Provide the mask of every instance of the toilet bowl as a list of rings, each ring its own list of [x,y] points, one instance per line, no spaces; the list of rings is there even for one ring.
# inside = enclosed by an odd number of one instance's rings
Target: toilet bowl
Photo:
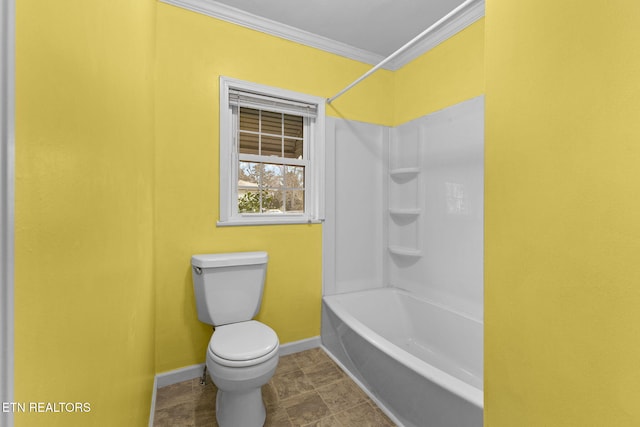
[[[262,400],[261,387],[269,381],[276,369],[279,357],[279,345],[277,336],[271,328],[254,320],[222,326],[217,328],[211,339],[208,347],[206,363],[208,371],[218,390],[216,400],[216,415],[220,427],[245,426],[263,426],[267,414]]]

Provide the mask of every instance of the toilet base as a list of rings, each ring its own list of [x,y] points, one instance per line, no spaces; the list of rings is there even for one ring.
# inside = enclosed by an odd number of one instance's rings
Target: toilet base
[[[217,363],[209,350],[207,354],[206,365],[211,378],[218,389],[216,399],[216,417],[220,427],[263,427],[266,416],[266,412],[262,397],[262,386],[267,384],[274,374],[278,363],[279,357],[277,348],[271,357],[264,362],[253,365],[238,367],[231,367]]]
[[[216,396],[216,417],[220,427],[263,427],[266,417],[266,410],[262,398],[261,387],[243,391],[223,391],[219,389]]]

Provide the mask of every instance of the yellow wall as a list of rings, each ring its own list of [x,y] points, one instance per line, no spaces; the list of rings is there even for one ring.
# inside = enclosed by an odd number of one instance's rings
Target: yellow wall
[[[394,74],[395,87],[393,101],[395,106],[394,111],[394,125],[396,126],[433,112],[483,94],[485,81],[484,76],[484,19],[481,19],[403,67]]]
[[[318,50],[164,4],[157,4],[156,172],[155,239],[157,302],[157,371],[161,372],[203,362],[212,328],[197,321],[189,258],[192,254],[232,251],[266,250],[270,256],[262,308],[258,318],[274,328],[283,344],[319,335],[320,327],[322,233],[319,225],[233,227],[217,228],[219,201],[218,190],[219,140],[219,76],[222,75],[324,97],[329,97],[370,68],[366,65]],[[382,71],[327,108],[327,114],[381,124],[391,124],[393,107],[389,89],[393,84],[391,72]]]
[[[366,65],[149,0],[96,2],[65,0],[53,2],[21,0],[17,2],[16,197],[16,401],[90,402],[90,414],[18,414],[16,426],[139,425],[146,423],[153,373],[202,362],[210,330],[197,321],[189,268],[191,253],[264,249],[271,254],[261,318],[276,329],[283,343],[318,335],[321,282],[321,226],[313,225],[218,228],[218,75],[224,75],[327,97],[367,70]],[[640,286],[640,200],[640,144],[640,108],[639,5],[632,2],[609,2],[606,8],[584,7],[584,1],[488,0],[487,17],[395,73],[379,72],[328,108],[327,114],[386,125],[399,124],[486,92],[485,371],[486,426],[635,426],[640,424],[640,345]]]
[[[640,55],[640,3],[629,1],[598,2],[537,0],[489,0],[486,8],[486,88],[485,383],[485,424],[490,427],[563,426],[640,426],[640,256]]]
[[[274,327],[283,344],[320,334],[321,264],[321,225],[238,227],[218,228],[218,76],[223,75],[328,98],[369,69],[368,65],[150,0],[97,2],[67,0],[51,3],[20,0],[17,13],[16,306],[16,401],[87,401],[92,411],[85,415],[18,414],[17,425],[138,425],[146,422],[153,374],[203,362],[211,329],[197,320],[189,262],[192,253],[227,251],[266,250],[270,256],[265,293],[259,319]],[[477,74],[482,70],[482,22],[395,73],[380,71],[326,108],[329,115],[385,125],[394,125],[482,93]],[[453,76],[434,101],[418,102],[414,95],[410,106],[395,116],[398,104],[406,105],[414,83],[421,98],[436,90],[420,76],[434,72],[430,79],[444,78],[440,71],[432,70],[434,61],[449,61],[468,85],[458,91]]]
[[[133,426],[147,423],[154,373],[154,289],[152,280],[153,100],[152,75],[155,1],[150,0],[97,2],[66,0],[53,1],[19,0],[17,4],[15,278],[15,401],[24,402],[89,402],[90,414],[40,413],[16,414],[16,426]]]

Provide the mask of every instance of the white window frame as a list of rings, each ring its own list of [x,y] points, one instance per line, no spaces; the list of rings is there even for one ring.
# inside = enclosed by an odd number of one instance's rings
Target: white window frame
[[[218,226],[259,225],[317,223],[324,221],[325,153],[325,99],[320,97],[221,76],[220,81],[220,156],[219,179],[220,204]],[[305,213],[238,213],[237,193],[239,161],[234,132],[234,117],[229,100],[229,90],[245,91],[296,102],[302,102],[316,105],[318,115],[313,119],[305,120],[305,145],[305,154],[308,165],[305,169]]]

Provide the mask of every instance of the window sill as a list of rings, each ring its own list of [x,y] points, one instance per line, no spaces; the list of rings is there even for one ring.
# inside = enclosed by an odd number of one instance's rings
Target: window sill
[[[283,217],[272,217],[262,218],[258,217],[236,218],[223,221],[217,221],[216,223],[217,227],[238,226],[274,225],[310,224],[321,224],[324,220],[312,219],[305,217]]]

